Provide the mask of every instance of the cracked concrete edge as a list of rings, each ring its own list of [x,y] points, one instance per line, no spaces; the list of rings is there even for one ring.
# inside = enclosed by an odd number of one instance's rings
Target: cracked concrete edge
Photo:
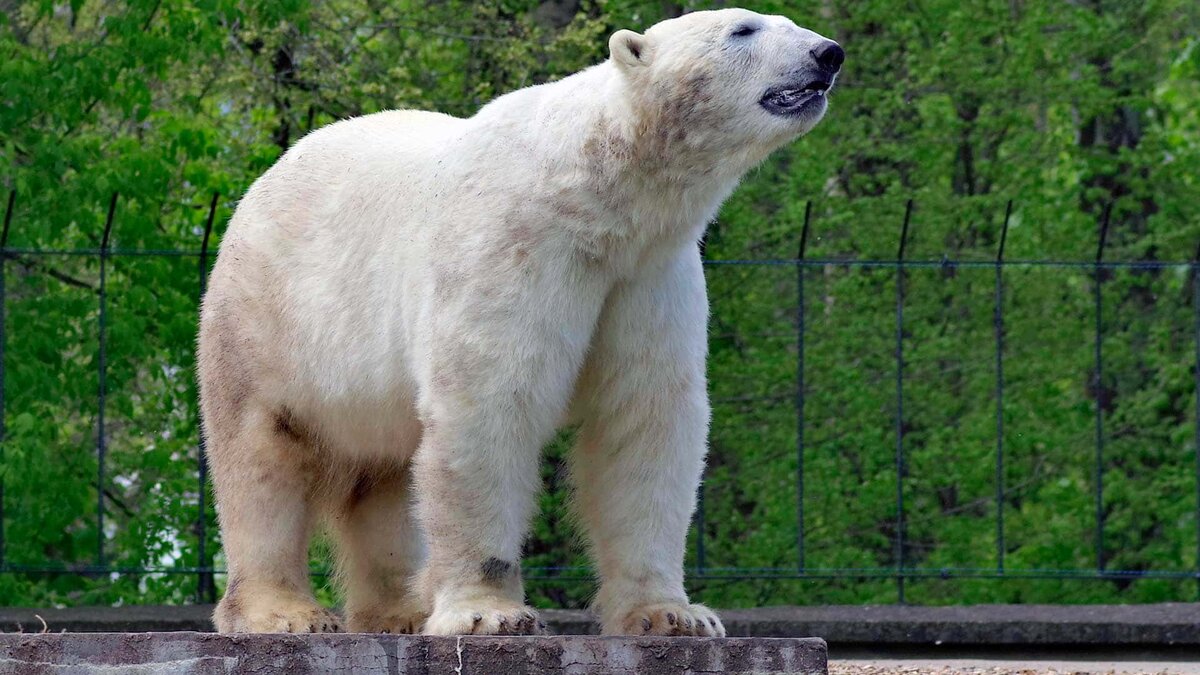
[[[165,633],[0,634],[0,672],[76,673],[81,672],[143,673],[185,673],[282,672],[298,674],[338,671],[400,675],[503,673],[514,675],[539,673],[581,675],[600,673],[658,675],[668,673],[764,673],[820,675],[827,674],[827,645],[817,638],[630,638],[587,636],[529,637],[446,637],[346,634],[294,635],[220,635],[209,633],[175,632]]]
[[[1013,644],[1114,647],[1118,646],[1145,647],[1200,645],[1200,603],[1165,603],[1146,605],[1002,605],[949,607],[869,606],[770,607],[719,611],[730,636],[763,637],[800,637],[818,635],[835,645],[955,645],[972,646]],[[89,632],[211,631],[211,606],[181,606],[82,607],[63,609],[0,609],[0,632],[41,630],[41,622],[34,615],[42,615],[51,631]],[[542,615],[553,632],[562,635],[586,635],[599,633],[592,614],[579,610],[542,610]]]
[[[751,634],[766,637],[802,633],[823,636],[832,644],[873,644],[942,646],[1033,645],[1095,647],[1162,647],[1200,645],[1200,603],[1162,603],[1146,605],[991,605],[942,607],[884,606],[774,607],[723,612],[721,616],[730,635]]]

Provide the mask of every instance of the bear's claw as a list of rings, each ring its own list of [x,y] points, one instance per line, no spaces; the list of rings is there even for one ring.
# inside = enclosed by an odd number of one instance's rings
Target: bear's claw
[[[726,631],[718,616],[705,606],[696,604],[688,605],[669,603],[662,603],[640,607],[630,612],[621,623],[621,632],[630,635],[693,636],[702,637],[725,637]]]

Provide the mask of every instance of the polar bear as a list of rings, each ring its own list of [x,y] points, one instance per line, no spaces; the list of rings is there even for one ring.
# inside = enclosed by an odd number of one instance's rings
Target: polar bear
[[[719,617],[685,595],[683,565],[686,535],[705,458],[709,413],[705,377],[707,301],[697,240],[742,176],[774,150],[817,125],[845,55],[839,45],[782,17],[726,9],[689,14],[656,24],[643,34],[621,29],[609,38],[610,59],[567,78],[503,95],[468,119],[417,111],[390,111],[334,123],[304,137],[248,190],[230,221],[203,305],[198,350],[202,413],[230,581],[213,617],[221,632],[423,632],[429,634],[531,634],[543,627],[524,599],[519,557],[539,488],[539,453],[558,427],[576,425],[578,442],[569,459],[576,512],[601,580],[595,603],[605,634],[725,635]],[[309,534],[322,523],[335,538],[344,620],[316,604],[307,575]]]

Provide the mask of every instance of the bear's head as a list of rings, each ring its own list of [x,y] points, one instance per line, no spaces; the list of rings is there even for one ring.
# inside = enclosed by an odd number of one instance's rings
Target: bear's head
[[[635,126],[634,135],[643,150],[667,156],[744,154],[747,163],[754,163],[773,150],[815,127],[825,113],[828,95],[846,55],[838,44],[783,17],[762,15],[741,8],[696,12],[658,23],[642,34],[623,29],[612,35],[609,42],[611,61],[623,77]]]

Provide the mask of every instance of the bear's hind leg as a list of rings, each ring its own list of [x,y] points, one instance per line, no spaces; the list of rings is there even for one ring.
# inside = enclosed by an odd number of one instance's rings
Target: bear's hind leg
[[[408,466],[398,464],[363,471],[345,500],[335,507],[331,530],[337,539],[338,578],[344,594],[347,627],[350,632],[415,634],[419,632],[428,614],[412,589],[413,579],[424,553],[424,546],[413,510],[410,472]]]
[[[341,623],[335,615],[319,606],[312,593],[308,573],[308,547],[312,526],[312,507],[310,500],[316,469],[311,445],[303,440],[285,413],[250,413],[231,435],[213,434],[210,455],[224,550],[228,561],[229,583],[213,617],[219,633],[339,632]]]

